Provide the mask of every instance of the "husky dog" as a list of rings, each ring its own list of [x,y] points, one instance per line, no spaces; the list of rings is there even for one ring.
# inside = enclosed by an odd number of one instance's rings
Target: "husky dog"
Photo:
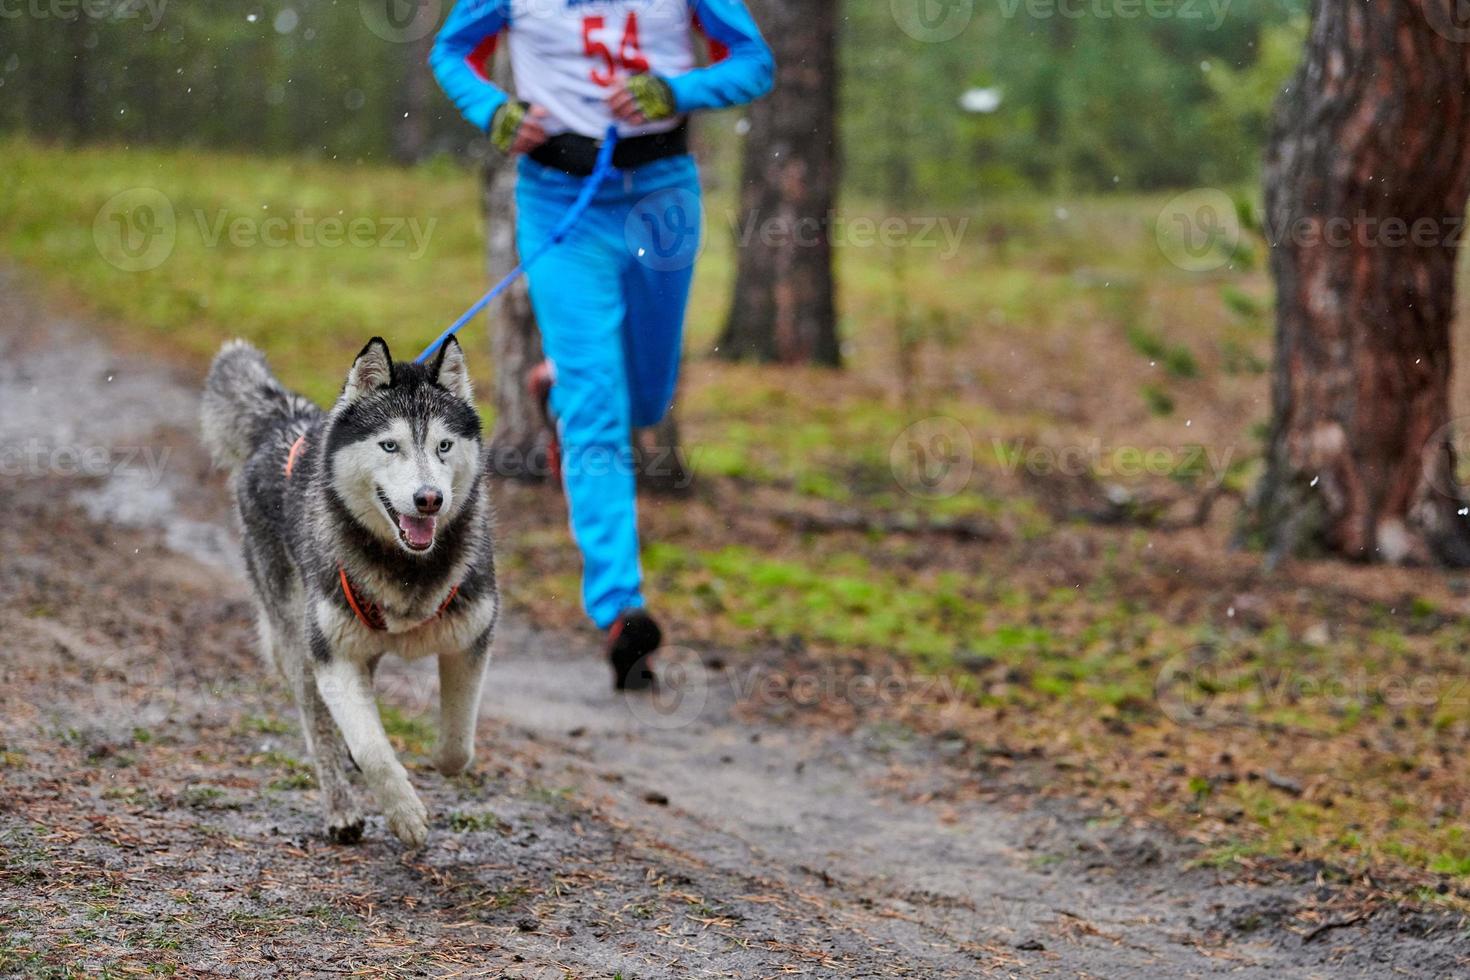
[[[409,659],[437,655],[441,692],[438,769],[447,776],[461,772],[472,762],[480,689],[498,609],[480,423],[462,350],[451,337],[428,365],[393,361],[385,341],[374,337],[355,359],[336,404],[327,413],[280,385],[259,351],[237,340],[217,354],[205,384],[202,411],[203,438],[218,465],[230,470],[243,534],[244,559],[257,601],[261,650],[282,673],[295,699],[324,802],[327,834],[340,843],[356,842],[364,822],[347,778],[348,765],[359,767],[393,834],[412,848],[426,843],[428,814],[391,747],[374,700],[373,671],[385,652]]]

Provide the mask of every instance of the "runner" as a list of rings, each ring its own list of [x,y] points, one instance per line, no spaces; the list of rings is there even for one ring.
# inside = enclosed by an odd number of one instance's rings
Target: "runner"
[[[533,390],[549,410],[574,536],[583,557],[583,605],[596,626],[607,631],[607,651],[617,689],[647,689],[654,683],[647,656],[661,643],[661,629],[644,607],[630,430],[656,424],[671,407],[678,372],[685,312],[701,230],[699,173],[687,149],[689,113],[743,104],[765,95],[773,84],[774,59],[741,0],[465,0],[454,8],[437,39],[430,61],[440,84],[465,117],[505,153],[521,155],[517,190],[518,246],[525,255],[545,241],[593,168],[600,140],[611,123],[619,127],[614,163],[623,173],[605,183],[569,239],[546,256],[529,276],[530,295],[548,359],[532,376]],[[518,100],[491,83],[489,66],[502,36],[507,39]],[[693,34],[696,30],[709,40],[710,64],[697,67]]]

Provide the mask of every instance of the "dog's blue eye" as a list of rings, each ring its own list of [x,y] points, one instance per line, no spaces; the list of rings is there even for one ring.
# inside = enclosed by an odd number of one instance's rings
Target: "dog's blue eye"
[[[453,446],[453,441],[445,439],[441,441],[438,448],[439,453],[443,454],[449,452]]]
[[[396,442],[392,440],[386,440],[379,443],[379,445],[386,453],[396,453],[398,449],[398,446]]]

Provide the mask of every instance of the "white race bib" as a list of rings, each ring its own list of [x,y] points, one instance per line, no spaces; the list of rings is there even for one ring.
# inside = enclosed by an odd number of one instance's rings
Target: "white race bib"
[[[667,77],[682,75],[695,67],[690,9],[687,0],[512,0],[508,42],[518,98],[545,107],[551,116],[546,129],[549,135],[570,132],[592,137],[600,137],[614,120],[604,100],[631,75],[648,72]],[[620,125],[620,135],[627,136],[671,130],[680,120],[668,119],[640,126]]]

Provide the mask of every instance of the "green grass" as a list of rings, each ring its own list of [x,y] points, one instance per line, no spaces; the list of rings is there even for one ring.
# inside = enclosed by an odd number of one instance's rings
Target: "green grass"
[[[147,149],[54,148],[11,136],[0,141],[8,172],[0,185],[0,250],[17,257],[91,308],[118,319],[121,330],[151,346],[203,360],[230,336],[242,336],[264,347],[286,381],[321,401],[335,396],[350,359],[367,336],[383,335],[398,352],[416,351],[484,291],[483,240],[477,181],[471,173],[440,165],[411,170]],[[1105,198],[1075,203],[1065,219],[1048,203],[1005,202],[977,215],[947,215],[970,230],[959,253],[917,248],[906,273],[916,331],[926,345],[941,351],[963,349],[979,309],[997,331],[1046,328],[1099,297],[1070,273],[1106,249],[1118,275],[1133,276],[1160,264],[1133,212],[1156,207],[1154,202]],[[713,472],[788,475],[815,443],[870,454],[857,465],[882,465],[894,411],[888,392],[869,390],[848,398],[756,453],[741,436],[739,411],[709,463]],[[849,359],[858,364],[887,362],[897,335],[885,320],[892,307],[892,253],[885,248],[846,246],[837,251],[849,334]],[[733,272],[738,211],[717,195],[709,203],[708,244],[697,273],[688,326],[690,350],[707,351],[718,333]],[[758,403],[780,389],[741,392],[717,385],[691,392],[689,414],[725,408],[733,393],[751,412],[781,411]],[[980,222],[1010,229],[1010,250],[1026,260],[998,267],[977,243]],[[160,243],[156,267],[134,270],[120,247],[125,235],[132,244]],[[370,233],[339,245],[321,229],[330,220],[365,222]],[[762,413],[761,435],[787,434]],[[483,372],[485,345],[470,341],[470,351]],[[848,209],[878,215],[881,209],[855,202]],[[954,410],[925,398],[925,410]],[[139,224],[159,231],[145,239]]]
[[[380,703],[380,712],[386,732],[398,751],[404,751],[419,755],[425,755],[435,743],[436,737],[435,727],[428,719],[407,714],[396,706]]]
[[[191,785],[184,788],[179,795],[179,800],[184,806],[194,809],[206,810],[237,809],[241,804],[230,799],[224,790],[217,787],[204,785]]]
[[[819,564],[763,558],[748,548],[730,547],[714,552],[691,553],[672,544],[654,543],[645,548],[645,570],[662,583],[667,580],[669,595],[689,596],[706,614],[728,619],[733,625],[772,637],[797,635],[836,645],[886,649],[930,663],[941,663],[954,654],[960,637],[970,633],[973,624],[966,622],[969,607],[960,575],[946,574],[924,582],[921,587],[904,586],[854,557]]]
[[[1134,323],[1127,329],[1127,337],[1130,345],[1142,355],[1160,363],[1170,375],[1179,378],[1193,378],[1199,375],[1199,368],[1193,354],[1186,346],[1168,344],[1160,335]]]
[[[137,149],[45,148],[13,138],[0,140],[7,173],[0,185],[0,248],[59,281],[91,307],[141,328],[159,345],[204,359],[227,337],[244,336],[268,350],[283,378],[320,400],[334,396],[346,367],[365,337],[381,333],[403,353],[425,344],[479,294],[483,265],[475,185],[467,175],[349,167]],[[173,244],[156,268],[132,272],[108,262],[103,253],[121,234],[111,219],[156,202],[151,227],[163,230],[153,240]],[[354,243],[332,246],[335,236],[321,232],[321,222],[335,218],[366,221],[372,230]],[[426,234],[420,249],[404,231],[402,248],[394,231],[412,222]],[[263,222],[274,216],[293,224],[279,240]],[[246,230],[244,235],[215,234],[222,220]],[[139,197],[139,188],[155,190],[161,197]],[[134,227],[134,245],[146,241]],[[133,194],[108,207],[121,194]]]
[[[272,734],[276,735],[289,734],[294,730],[292,724],[283,719],[270,715],[255,714],[245,718],[245,726],[248,731],[257,734]]]
[[[456,811],[450,814],[450,828],[457,833],[484,832],[493,831],[507,834],[511,829],[508,823],[490,811]]]

